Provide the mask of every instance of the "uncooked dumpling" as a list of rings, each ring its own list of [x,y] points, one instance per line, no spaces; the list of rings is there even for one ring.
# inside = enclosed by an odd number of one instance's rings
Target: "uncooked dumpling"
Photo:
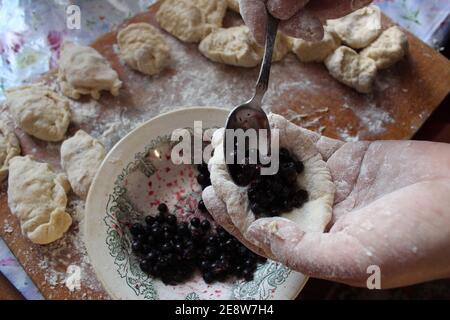
[[[129,25],[120,31],[117,36],[120,53],[121,58],[132,68],[145,74],[154,75],[160,72],[169,63],[170,53],[170,49],[161,33],[154,27],[147,23],[135,23]]]
[[[361,56],[374,60],[376,64],[378,69],[384,69],[390,67],[399,61],[405,56],[408,51],[408,40],[406,35],[398,26],[393,26],[382,33],[380,37],[368,47],[361,52]]]
[[[381,16],[380,9],[376,6],[368,6],[355,11],[347,16],[337,19],[327,21],[327,25],[332,28],[345,44],[355,49],[359,49],[364,48],[371,44],[381,33],[382,30],[381,25]]]
[[[75,99],[79,99],[81,95],[90,95],[95,99],[99,99],[101,90],[109,91],[112,95],[117,96],[122,85],[117,73],[111,66],[109,62],[93,48],[76,44],[69,42],[65,42],[62,46],[59,64],[59,82],[62,93],[68,97]]]
[[[20,154],[21,150],[19,142],[14,132],[10,131],[8,127],[0,120],[0,183],[6,178],[8,174],[9,162],[12,158]]]
[[[34,243],[41,244],[48,244],[62,237],[64,233],[68,230],[72,222],[71,216],[66,212],[67,198],[66,193],[70,190],[70,186],[65,175],[55,174],[48,164],[37,162],[27,156],[25,157],[14,157],[10,162],[10,170],[8,184],[8,204],[11,212],[19,218],[22,232],[26,236]]]
[[[286,148],[304,163],[304,172],[298,176],[297,184],[309,193],[309,199],[301,208],[297,208],[281,216],[296,222],[306,232],[322,232],[331,219],[332,207],[334,199],[335,187],[326,164],[307,131],[295,125],[279,115],[269,114],[268,118],[272,130],[279,129],[280,147]],[[228,213],[233,223],[243,234],[255,219],[255,215],[250,209],[247,193],[247,187],[239,187],[232,181],[225,164],[223,150],[223,130],[217,130],[211,142],[214,148],[214,155],[210,160],[208,165],[211,176],[212,186],[218,198],[224,202]]]
[[[80,129],[73,137],[65,141],[64,142],[61,147],[61,164],[67,175],[71,186],[75,194],[77,194],[80,198],[85,199],[88,193],[90,186],[95,175],[106,154],[104,146],[97,140],[93,138],[85,132]]]
[[[226,12],[227,4],[225,0],[164,0],[157,13],[156,18],[161,27],[168,32],[182,41],[187,42],[199,42],[215,29],[222,27],[222,22]]]
[[[324,36],[323,40],[315,42],[308,41],[302,40],[304,39],[291,38],[292,44],[292,50],[296,55],[300,61],[305,63],[312,62],[323,62],[327,56],[340,46],[341,42],[339,38],[331,31],[329,27],[324,27]]]
[[[257,44],[252,35],[248,27],[244,26],[237,26],[239,27],[223,28],[219,29],[213,32],[202,41],[199,46],[199,50],[208,58],[213,61],[234,66],[247,67],[254,67],[260,64],[265,50]],[[278,33],[273,54],[273,61],[279,61],[288,53],[291,47],[291,43],[287,37],[280,33]]]
[[[48,86],[34,85],[14,88],[6,91],[7,102],[6,102],[17,125],[27,133],[41,140],[54,142],[61,141],[64,137],[70,122],[70,112],[68,100],[53,91]]]
[[[341,46],[325,60],[325,64],[332,76],[339,81],[353,88],[362,93],[368,93],[372,91],[372,86],[377,74],[377,68],[375,62],[371,59],[362,56],[352,49],[344,46]]]

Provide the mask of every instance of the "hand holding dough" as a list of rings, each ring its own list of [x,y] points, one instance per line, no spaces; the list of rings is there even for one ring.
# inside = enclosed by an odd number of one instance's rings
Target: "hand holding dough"
[[[117,96],[122,85],[117,73],[111,66],[107,60],[94,49],[90,47],[83,46],[69,42],[65,42],[62,46],[59,64],[59,71],[58,78],[62,93],[68,97],[75,99],[79,99],[81,95],[90,95],[95,99],[100,99],[100,91],[104,90],[109,91],[112,95]]]
[[[48,164],[36,162],[27,156],[25,157],[14,157],[10,162],[10,171],[8,183],[8,204],[11,212],[19,218],[23,235],[24,234],[33,242],[39,244],[48,244],[62,237],[64,233],[68,230],[72,222],[71,216],[66,212],[67,198],[66,193],[71,189],[65,175],[55,174]]]

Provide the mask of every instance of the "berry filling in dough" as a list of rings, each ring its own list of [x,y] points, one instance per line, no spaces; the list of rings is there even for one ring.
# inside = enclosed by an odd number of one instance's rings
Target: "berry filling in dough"
[[[217,130],[212,139],[214,155],[208,164],[212,186],[218,198],[225,204],[227,212],[233,223],[243,234],[255,219],[262,216],[280,215],[297,223],[306,231],[315,231],[322,232],[330,220],[335,189],[330,173],[309,132],[295,125],[279,115],[271,114],[268,116],[271,129],[279,129],[280,157],[280,171],[274,176],[259,176],[249,186],[243,187],[236,185],[232,180],[225,165],[223,149],[223,130]]]

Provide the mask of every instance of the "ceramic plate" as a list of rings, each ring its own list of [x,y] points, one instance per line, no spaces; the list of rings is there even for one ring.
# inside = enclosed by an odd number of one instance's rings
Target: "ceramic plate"
[[[223,283],[206,284],[198,273],[188,282],[176,286],[164,285],[161,281],[151,278],[141,271],[137,260],[131,252],[128,226],[135,222],[142,221],[146,214],[156,214],[156,208],[160,201],[167,203],[172,213],[182,220],[199,214],[197,207],[197,203],[201,197],[201,189],[196,180],[196,168],[191,165],[174,165],[170,159],[170,151],[174,143],[170,140],[172,131],[179,128],[192,128],[195,121],[203,120],[203,129],[222,127],[230,110],[203,107],[185,109],[161,115],[145,123],[127,135],[110,151],[99,170],[90,190],[86,205],[85,230],[85,239],[88,253],[98,278],[113,299],[242,299],[295,299],[308,279],[303,275],[290,270],[281,264],[269,261],[258,267],[253,281],[233,280]]]

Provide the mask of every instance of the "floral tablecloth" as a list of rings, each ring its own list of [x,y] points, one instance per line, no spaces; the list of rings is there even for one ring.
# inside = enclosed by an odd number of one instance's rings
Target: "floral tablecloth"
[[[52,68],[56,64],[61,43],[65,38],[85,44],[92,42],[97,36],[108,31],[113,27],[119,24],[125,19],[143,10],[156,0],[81,0],[77,1],[63,0],[43,1],[21,0],[0,0],[0,100],[3,100],[3,89],[18,85],[36,77]],[[413,33],[429,45],[439,50],[445,42],[450,28],[450,0],[375,0],[374,2],[390,17],[396,22]],[[0,237],[0,270],[22,293],[28,299],[42,299],[42,297]],[[72,12],[66,9],[72,5],[78,5],[81,15],[81,28],[72,30],[67,29],[67,18]]]

